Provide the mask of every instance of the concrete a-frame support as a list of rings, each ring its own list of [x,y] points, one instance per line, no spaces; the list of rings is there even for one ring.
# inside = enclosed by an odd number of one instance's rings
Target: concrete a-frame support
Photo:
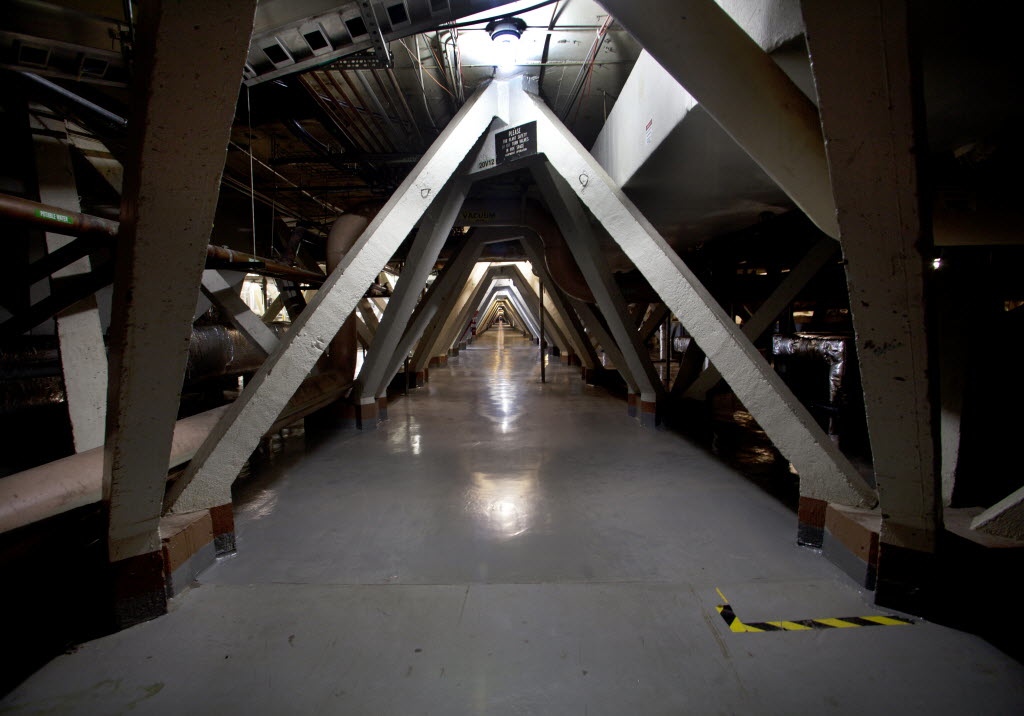
[[[513,283],[506,285],[493,285],[489,293],[479,305],[478,310],[479,319],[477,325],[481,326],[486,309],[499,297],[503,297],[508,302],[508,306],[516,312],[518,320],[523,323],[534,339],[538,338],[540,334],[539,321],[539,315],[537,311],[536,300],[527,305],[517,284],[514,272],[511,271],[503,277],[511,279]]]
[[[561,318],[564,325],[569,333],[569,337],[576,353],[579,357],[584,368],[593,369],[599,365],[599,361],[593,346],[587,338],[585,332],[577,314],[568,304],[563,293],[552,279],[547,269],[539,238],[528,238],[522,238],[521,243],[535,271],[549,289],[546,293],[546,297],[551,303],[555,311]]]
[[[231,485],[246,460],[306,376],[344,321],[354,310],[369,285],[456,172],[467,153],[474,150],[481,135],[488,130],[494,116],[501,111],[497,99],[500,83],[493,83],[469,99],[335,269],[279,345],[235,401],[193,459],[184,475],[171,487],[168,497],[172,512],[186,512],[230,501]]]
[[[445,330],[461,311],[475,291],[486,270],[484,264],[476,264],[480,254],[476,254],[473,259],[466,268],[465,277],[459,280],[454,280],[450,288],[445,288],[447,281],[442,286],[446,292],[450,291],[449,296],[436,309],[433,316],[419,338],[409,368],[419,376],[426,371],[435,351],[443,349],[437,347]],[[470,247],[463,246],[462,253]]]
[[[877,501],[875,494],[749,341],[679,257],[625,195],[614,184],[603,169],[540,100],[524,93],[522,97],[532,105],[533,111],[521,111],[522,120],[537,118],[538,150],[546,156],[560,185],[569,187],[613,237],[708,356],[761,427],[800,474],[801,493],[818,499],[856,506],[873,506]]]
[[[89,296],[55,316],[66,399],[76,454],[100,446],[104,441],[108,375],[106,350],[95,296]],[[30,112],[30,121],[35,134],[34,141],[40,202],[76,212],[80,211],[79,197],[70,155],[66,125],[37,112]],[[83,257],[53,274],[52,281],[55,285],[65,278],[89,273],[91,269],[89,257]],[[46,252],[52,253],[74,240],[68,236],[45,232]]]
[[[458,292],[468,279],[474,265],[481,253],[484,245],[478,242],[468,242],[463,244],[456,254],[451,258],[435,281],[422,301],[400,340],[383,378],[377,385],[375,394],[378,398],[384,397],[390,378],[398,371],[400,366],[412,348],[422,337],[438,316],[444,317],[451,309],[458,296]],[[415,355],[411,367],[415,373],[417,385],[423,380],[423,370],[415,371]]]
[[[371,337],[376,335],[379,325],[379,320],[369,299],[365,298],[358,303],[357,309],[365,324],[369,330]]]
[[[431,343],[423,343],[414,354],[414,367],[417,372],[424,370],[431,359],[447,353],[459,333],[464,329],[484,290],[490,280],[490,271],[489,264],[477,264],[458,299],[455,308],[439,328],[436,339]]]
[[[830,238],[822,238],[810,250],[807,254],[788,274],[742,327],[742,333],[751,341],[756,341],[769,328],[776,318],[796,297],[799,293],[829,261],[835,257],[839,250],[838,244]],[[684,398],[702,400],[721,378],[716,368],[712,364],[687,388]]]
[[[578,200],[554,174],[550,166],[533,166],[532,172],[591,290],[614,338],[639,392],[639,405],[635,404],[636,397],[630,397],[630,414],[640,417],[642,424],[652,427],[657,423],[657,404],[664,396],[664,388],[646,348],[641,341],[634,322],[629,316],[627,306],[613,276],[606,265],[599,244],[590,227],[590,222]]]
[[[397,284],[354,386],[353,399],[359,403],[357,421],[361,428],[372,428],[376,425],[376,410],[378,400],[391,376],[387,373],[399,343],[432,269],[449,235],[468,188],[468,182],[463,178],[454,179],[425,214],[412,244],[405,270]]]
[[[259,347],[268,356],[278,344],[277,335],[264,323],[262,319],[251,311],[228,280],[220,271],[208,269],[203,271],[201,285],[202,291],[226,316],[233,326],[255,345]]]
[[[637,396],[640,392],[630,369],[613,337],[606,330],[603,322],[594,311],[590,305],[578,299],[570,298],[570,302],[578,314],[583,324],[594,338],[605,353],[611,358],[612,362],[625,382],[630,393]]]
[[[909,10],[905,0],[859,0],[840,3],[806,0],[802,4],[837,210],[864,392],[866,413],[882,516],[876,600],[891,606],[911,606],[921,587],[939,526],[936,450],[931,399],[925,313],[925,251],[930,243],[918,187],[917,165],[924,142],[917,129],[917,82],[909,45]]]
[[[537,325],[537,337],[540,333],[539,321],[543,318],[545,322],[545,339],[550,338],[550,342],[555,344],[561,351],[568,351],[570,346],[569,342],[554,315],[546,306],[542,306],[538,293],[534,289],[527,276],[522,273],[521,268],[517,265],[512,267],[511,275],[514,286],[517,290],[519,296],[534,318]]]
[[[183,0],[173,3],[145,3],[140,5],[133,108],[130,126],[133,162],[126,166],[114,289],[115,301],[110,331],[110,373],[104,469],[104,500],[109,513],[108,549],[113,568],[116,620],[121,627],[164,613],[166,606],[158,527],[193,315],[193,302],[168,299],[197,293],[212,225],[236,99],[255,12],[255,0],[227,0],[215,3],[197,0]],[[231,502],[229,495],[202,507],[215,507]]]

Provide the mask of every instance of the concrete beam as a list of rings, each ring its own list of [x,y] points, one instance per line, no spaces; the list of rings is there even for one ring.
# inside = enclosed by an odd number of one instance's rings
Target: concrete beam
[[[208,269],[203,271],[201,282],[202,291],[225,315],[231,324],[267,355],[271,353],[279,342],[277,335],[266,325],[260,317],[253,313],[241,298],[236,289],[220,271]]]
[[[477,242],[466,242],[448,262],[431,287],[412,318],[396,349],[383,379],[376,388],[376,396],[383,397],[390,379],[395,374],[414,345],[423,337],[429,326],[434,325],[436,318],[446,316],[451,310],[458,296],[459,289],[465,284],[483,248],[484,244]],[[410,367],[415,366],[415,359],[410,363]]]
[[[925,251],[930,242],[923,218],[916,168],[925,141],[915,127],[920,108],[916,106],[918,81],[909,48],[908,7],[904,0],[860,0],[838,3],[807,0],[802,4],[838,214],[874,464],[882,515],[881,543],[926,553],[933,552],[939,523],[937,473],[925,314]],[[886,578],[882,559],[879,575],[880,588]]]
[[[839,235],[817,109],[762,48],[714,0],[650,0],[641,4],[630,0],[600,0],[602,4],[698,102],[825,233],[837,239]]]
[[[456,339],[463,331],[489,282],[489,264],[478,264],[474,269],[469,280],[464,288],[454,311],[449,316],[440,330],[437,338],[433,344],[424,344],[422,350],[418,349],[414,355],[414,369],[418,372],[424,370],[428,363],[430,358],[443,353],[445,356]]]
[[[56,328],[66,399],[76,454],[100,446],[104,441],[108,375],[107,355],[96,297],[92,294],[56,315]],[[30,124],[33,131],[40,202],[76,212],[81,210],[76,182],[70,154],[67,128],[64,122],[51,118],[41,111],[30,110]],[[51,289],[58,287],[63,279],[90,273],[91,265],[88,257],[84,256],[52,274]],[[72,237],[47,231],[44,237],[47,252],[51,254],[73,241]]]
[[[255,10],[255,0],[229,0],[213,3],[196,0],[183,0],[173,3],[148,3],[140,6],[133,109],[130,126],[133,162],[126,167],[114,291],[122,300],[115,302],[110,331],[110,372],[103,493],[109,512],[109,558],[114,562],[160,552],[158,529],[166,475],[192,323],[193,303],[171,298],[197,295],[210,235],[233,116]],[[205,507],[230,503],[229,496]]]
[[[496,114],[499,83],[493,83],[473,95],[460,110],[316,294],[277,349],[255,375],[169,494],[172,512],[194,511],[229,501],[231,485],[260,438],[312,368],[330,340],[363,297],[364,291],[459,168],[467,152],[472,151]]]
[[[474,263],[469,268],[466,279],[456,284],[456,292],[451,299],[438,309],[417,343],[410,366],[411,370],[420,373],[427,368],[431,357],[435,356],[435,351],[447,351],[447,346],[442,348],[438,345],[446,331],[467,304],[487,270],[486,264]]]
[[[641,342],[634,322],[630,319],[627,306],[612,274],[604,262],[601,247],[591,227],[589,219],[577,199],[548,165],[534,167],[532,173],[567,242],[578,265],[592,291],[625,363],[638,389],[641,401],[652,404],[664,397],[664,388],[646,348]]]
[[[1017,540],[1024,540],[1024,486],[984,511],[972,520],[971,528],[985,533]]]
[[[613,337],[608,333],[603,322],[594,312],[590,305],[578,299],[570,298],[570,302],[578,314],[583,324],[589,332],[596,339],[597,343],[610,358],[627,385],[629,392],[638,395],[640,394],[637,384],[630,369]]]
[[[564,294],[551,278],[544,259],[542,246],[539,238],[522,238],[521,243],[533,267],[547,287],[546,299],[550,301],[555,312],[561,319],[566,328],[575,352],[579,356],[583,366],[589,369],[595,368],[600,364],[592,344],[587,338],[578,316],[575,311],[568,303]]]
[[[371,337],[375,335],[379,327],[379,320],[369,299],[364,299],[359,302],[357,307],[358,311],[370,333]]]
[[[556,320],[554,315],[545,307],[541,305],[538,292],[534,288],[530,281],[517,264],[513,266],[511,271],[513,284],[518,290],[520,296],[528,307],[538,323],[538,337],[540,333],[539,322],[543,316],[545,323],[545,338],[550,340],[562,351],[569,351],[569,343],[564,334],[562,328]]]
[[[402,275],[394,290],[373,342],[355,382],[352,396],[358,400],[376,400],[377,396],[382,395],[391,376],[388,370],[403,335],[440,252],[448,238],[469,186],[466,180],[459,178],[452,181],[439,199],[434,202],[424,215],[412,244]]]
[[[679,257],[622,192],[613,183],[602,168],[543,103],[526,94],[535,107],[539,149],[550,162],[560,185],[569,187],[613,237],[717,367],[747,409],[800,474],[802,493],[819,499],[857,506],[874,506],[876,495],[748,340]]]
[[[264,312],[261,319],[265,324],[269,324],[273,322],[285,307],[283,297],[279,294],[278,294]]]
[[[757,341],[773,323],[779,314],[789,306],[799,293],[817,274],[826,265],[839,253],[839,246],[830,238],[823,238],[811,248],[807,254],[786,276],[751,317],[742,327],[742,334],[752,342]],[[707,369],[692,383],[683,396],[688,399],[704,400],[708,391],[712,389],[722,377],[713,365],[709,365]]]

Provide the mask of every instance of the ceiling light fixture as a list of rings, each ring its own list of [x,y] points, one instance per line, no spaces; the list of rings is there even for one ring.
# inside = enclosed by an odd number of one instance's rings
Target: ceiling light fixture
[[[525,22],[519,18],[511,17],[507,17],[494,20],[486,26],[486,30],[489,34],[493,44],[495,65],[502,71],[508,72],[514,69],[517,64],[516,55],[520,38],[527,26]]]

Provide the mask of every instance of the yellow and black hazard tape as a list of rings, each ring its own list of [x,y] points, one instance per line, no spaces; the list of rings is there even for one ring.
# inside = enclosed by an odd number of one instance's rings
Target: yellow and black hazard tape
[[[787,631],[801,631],[872,626],[902,626],[915,624],[913,620],[895,615],[877,615],[858,617],[828,618],[793,620],[785,620],[747,623],[740,620],[721,591],[716,589],[724,603],[715,607],[733,633]]]

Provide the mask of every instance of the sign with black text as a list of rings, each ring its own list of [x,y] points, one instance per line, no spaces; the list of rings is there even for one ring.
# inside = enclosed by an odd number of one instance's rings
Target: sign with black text
[[[506,162],[537,154],[537,141],[536,137],[537,123],[533,121],[495,134],[496,164],[500,165]]]

